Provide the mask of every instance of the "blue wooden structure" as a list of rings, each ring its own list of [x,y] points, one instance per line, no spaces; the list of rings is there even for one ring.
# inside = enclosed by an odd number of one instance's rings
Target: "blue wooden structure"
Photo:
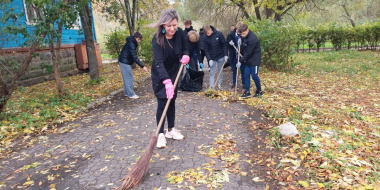
[[[17,24],[21,26],[26,26],[28,32],[32,33],[34,29],[33,24],[33,17],[35,14],[32,9],[27,7],[24,0],[13,0],[11,7],[14,8],[16,13],[25,13],[23,17],[17,19],[16,25]],[[75,26],[73,29],[63,29],[62,36],[62,47],[66,46],[73,47],[74,44],[81,44],[85,38],[83,32],[80,35],[79,32],[81,25],[79,16]],[[0,49],[15,49],[16,52],[18,48],[22,48],[22,46],[26,40],[21,34],[16,37],[12,37],[11,40],[7,40],[8,36],[0,36]],[[96,35],[94,23],[93,22],[92,27],[94,40],[96,41]],[[0,14],[4,15],[5,10],[1,10],[0,6]],[[0,32],[4,25],[0,21]],[[91,12],[91,17],[93,14],[91,4],[90,6]]]

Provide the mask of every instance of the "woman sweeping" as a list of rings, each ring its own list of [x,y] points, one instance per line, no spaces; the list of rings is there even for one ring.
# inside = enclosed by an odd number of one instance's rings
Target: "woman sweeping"
[[[158,137],[157,147],[162,148],[166,147],[166,138],[171,138],[179,140],[183,139],[184,137],[181,133],[174,128],[175,122],[175,102],[177,95],[177,87],[174,87],[173,84],[180,68],[180,64],[186,65],[189,61],[189,52],[186,45],[184,31],[177,26],[179,17],[177,12],[173,9],[168,9],[163,11],[158,22],[150,25],[147,27],[156,28],[158,29],[152,40],[153,53],[154,57],[151,70],[152,76],[152,85],[158,104],[156,115],[157,126],[164,110],[166,102],[171,98],[171,101],[168,108],[166,117],[168,121],[168,130],[164,136],[164,122],[162,125]]]

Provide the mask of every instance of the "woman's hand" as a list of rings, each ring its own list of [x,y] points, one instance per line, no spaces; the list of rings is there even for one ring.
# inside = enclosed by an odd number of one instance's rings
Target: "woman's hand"
[[[183,65],[187,65],[190,60],[190,57],[187,55],[183,55],[182,59],[180,60]]]
[[[166,91],[167,97],[168,99],[172,99],[174,96],[174,87],[172,82],[171,79],[167,79],[163,81],[163,84],[165,84]]]

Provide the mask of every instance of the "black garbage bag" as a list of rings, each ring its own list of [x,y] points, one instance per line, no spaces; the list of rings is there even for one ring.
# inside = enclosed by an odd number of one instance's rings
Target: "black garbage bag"
[[[197,92],[201,90],[203,86],[204,71],[196,71],[190,67],[190,68],[186,70],[186,72],[185,76],[182,81],[181,86],[182,90],[185,91]]]

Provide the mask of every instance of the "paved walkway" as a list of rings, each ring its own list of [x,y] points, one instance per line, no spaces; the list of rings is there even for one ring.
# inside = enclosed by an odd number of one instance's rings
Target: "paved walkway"
[[[54,188],[58,190],[79,189],[115,189],[121,184],[120,180],[125,176],[146,147],[151,136],[156,127],[155,119],[156,101],[151,89],[150,79],[136,88],[136,92],[141,98],[137,100],[128,99],[121,93],[107,102],[89,111],[87,115],[72,122],[65,123],[58,129],[61,133],[40,137],[37,141],[25,148],[17,150],[6,158],[0,159],[0,189],[15,189],[23,187],[27,189],[49,189]],[[227,103],[200,96],[199,93],[183,92],[178,95],[176,106],[176,127],[185,137],[183,141],[173,140],[168,140],[167,149],[154,149],[153,158],[154,162],[150,163],[148,174],[142,183],[136,188],[144,190],[162,187],[162,190],[169,188],[174,189],[192,186],[196,189],[210,189],[210,186],[203,184],[196,186],[185,179],[181,184],[169,184],[166,175],[171,171],[181,172],[192,168],[196,169],[214,160],[217,168],[223,169],[221,159],[213,158],[199,153],[201,145],[208,146],[215,141],[215,137],[222,134],[231,134],[237,145],[236,151],[241,155],[239,162],[240,170],[248,172],[247,177],[237,174],[229,174],[229,182],[221,183],[223,189],[265,189],[265,182],[253,182],[249,164],[245,160],[247,151],[259,143],[254,140],[255,134],[246,125],[252,119],[262,123],[260,112],[240,103]],[[222,88],[227,89],[231,86],[231,80],[224,80]],[[232,72],[224,72],[224,79],[231,78]],[[208,87],[208,70],[206,74],[204,87]]]

